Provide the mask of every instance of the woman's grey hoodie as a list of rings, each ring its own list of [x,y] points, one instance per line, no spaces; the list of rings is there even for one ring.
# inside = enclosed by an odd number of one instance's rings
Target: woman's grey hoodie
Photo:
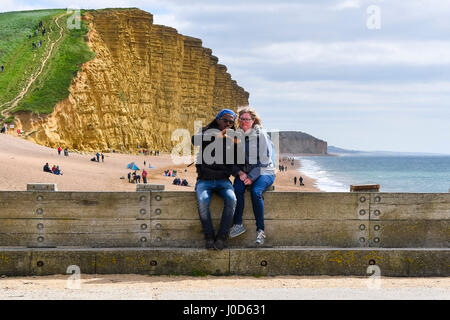
[[[246,173],[249,178],[254,181],[262,175],[275,175],[274,151],[272,143],[266,131],[258,125],[255,125],[249,132],[244,133],[242,129],[237,129],[236,132],[238,140],[236,155],[236,162],[233,168],[233,175],[237,176],[240,170]]]

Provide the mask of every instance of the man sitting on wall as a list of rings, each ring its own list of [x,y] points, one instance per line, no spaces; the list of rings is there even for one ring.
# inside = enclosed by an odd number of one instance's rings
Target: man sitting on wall
[[[192,143],[200,148],[196,161],[196,167],[198,176],[195,188],[198,202],[198,211],[205,239],[205,245],[206,249],[215,249],[222,250],[229,233],[236,205],[236,198],[232,184],[229,178],[231,175],[233,167],[233,163],[227,165],[227,130],[235,130],[234,126],[236,115],[232,110],[226,109],[222,109],[217,115],[215,119],[192,137]],[[215,237],[209,205],[213,191],[217,193],[224,201],[224,207],[218,233]],[[217,145],[218,150],[216,158],[215,148],[211,148],[210,144]],[[208,150],[212,151],[209,155]]]

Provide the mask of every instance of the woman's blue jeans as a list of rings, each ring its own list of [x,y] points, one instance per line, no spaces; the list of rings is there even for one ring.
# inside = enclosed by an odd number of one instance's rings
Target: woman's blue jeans
[[[264,203],[262,195],[265,190],[271,185],[272,185],[275,179],[275,175],[261,175],[250,185],[251,189],[251,197],[253,208],[254,215],[256,222],[257,230],[264,230]],[[244,201],[245,185],[238,176],[234,181],[234,190],[236,195],[237,201],[236,209],[234,217],[234,224],[242,224],[242,219],[244,208]]]
[[[224,201],[224,208],[222,214],[219,230],[216,238],[226,239],[228,235],[232,223],[236,205],[236,198],[232,184],[227,178],[222,180],[198,180],[195,187],[198,203],[198,210],[203,232],[205,236],[205,239],[214,239],[214,229],[211,217],[210,209],[209,207],[212,193],[217,192]]]

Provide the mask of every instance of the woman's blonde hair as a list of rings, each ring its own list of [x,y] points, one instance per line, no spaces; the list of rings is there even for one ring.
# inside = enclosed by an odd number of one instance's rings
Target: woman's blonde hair
[[[247,106],[245,107],[238,108],[238,124],[239,122],[239,118],[245,113],[251,114],[250,115],[253,120],[253,124],[252,127],[256,126],[254,125],[260,125],[258,126],[262,127],[261,120],[254,109],[250,107]]]

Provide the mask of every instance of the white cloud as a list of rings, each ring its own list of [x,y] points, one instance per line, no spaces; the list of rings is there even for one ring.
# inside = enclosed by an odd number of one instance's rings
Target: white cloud
[[[338,10],[338,11],[346,9],[356,9],[361,7],[361,1],[359,0],[345,0],[347,1],[343,1],[331,7],[332,10]]]
[[[294,64],[310,64],[339,66],[346,65],[352,66],[363,65],[396,65],[400,66],[404,65],[425,66],[450,65],[450,41],[369,41],[335,42],[330,43],[318,42],[306,42],[301,41],[297,42],[274,43],[269,45],[240,51],[238,56],[228,56],[226,60],[238,65],[248,65],[252,63],[263,63],[267,65]]]
[[[177,17],[176,15],[172,14],[154,14],[153,16],[153,20],[154,24],[169,26],[176,29],[180,32],[183,28],[187,28],[192,24],[188,21],[184,21],[178,18]]]
[[[260,101],[278,101],[294,108],[299,104],[311,106],[316,111],[320,110],[325,111],[349,110],[369,112],[378,111],[396,112],[428,110],[430,108],[443,111],[447,110],[449,106],[442,104],[443,100],[450,101],[450,82],[430,82],[396,83],[388,84],[380,82],[374,83],[366,83],[346,81],[289,81],[283,82],[269,81],[257,78],[253,78],[249,83],[251,94],[251,100]]]

